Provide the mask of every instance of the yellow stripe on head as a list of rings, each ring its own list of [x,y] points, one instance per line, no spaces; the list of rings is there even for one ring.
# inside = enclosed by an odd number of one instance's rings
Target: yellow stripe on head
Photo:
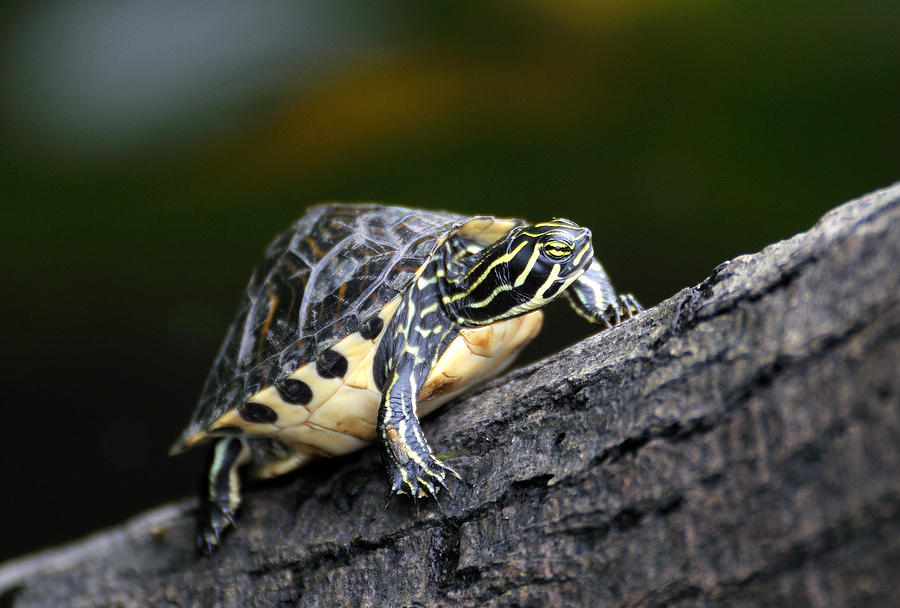
[[[484,249],[468,271],[446,288],[442,301],[460,324],[482,325],[521,314],[542,307],[559,295],[584,273],[592,258],[591,232],[566,219],[554,219],[532,225],[513,229],[503,239]]]

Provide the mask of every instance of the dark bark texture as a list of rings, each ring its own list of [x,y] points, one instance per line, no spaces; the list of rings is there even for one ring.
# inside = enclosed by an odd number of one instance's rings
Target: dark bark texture
[[[80,542],[0,566],[0,605],[25,606],[604,606],[784,605],[841,606],[900,606],[900,184],[833,209],[809,231],[719,266],[704,283],[684,290],[637,317],[535,365],[509,373],[425,422],[432,446],[467,479],[439,504],[396,500],[385,509],[386,485],[374,450],[309,468],[282,480],[249,489],[237,529],[213,558],[197,559],[193,552],[192,501],[166,506]]]

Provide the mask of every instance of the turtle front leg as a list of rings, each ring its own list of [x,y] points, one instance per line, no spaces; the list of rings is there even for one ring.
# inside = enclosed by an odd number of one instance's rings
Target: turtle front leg
[[[569,287],[565,294],[572,308],[581,316],[592,323],[601,324],[611,327],[624,319],[630,318],[644,310],[632,294],[617,294],[600,262],[594,259],[587,271]]]
[[[242,500],[240,485],[239,467],[250,459],[250,450],[243,440],[233,437],[217,440],[213,448],[208,472],[206,489],[202,496],[197,529],[196,543],[198,551],[210,554],[218,547],[222,533],[230,526],[234,524],[234,518]]]
[[[460,478],[455,471],[435,458],[425,438],[416,414],[416,397],[421,383],[413,381],[415,374],[410,371],[406,373],[395,372],[388,387],[384,393],[379,411],[377,432],[382,448],[382,457],[391,485],[391,495],[408,494],[414,499],[430,495],[435,497],[439,487],[447,489],[445,482],[448,474]]]

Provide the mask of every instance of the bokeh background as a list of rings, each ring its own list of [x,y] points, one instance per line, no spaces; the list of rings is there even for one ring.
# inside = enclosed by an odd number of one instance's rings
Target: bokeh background
[[[3,411],[0,559],[73,538],[194,491],[204,454],[167,458],[166,449],[186,421],[245,283],[268,240],[317,200],[373,200],[467,212],[542,218],[565,215],[593,228],[596,250],[617,285],[651,305],[704,278],[717,263],[803,230],[831,206],[899,179],[900,171],[900,11],[895,0],[738,2],[680,0],[388,2],[83,0],[78,2],[8,2],[0,19],[0,202],[2,407]],[[525,354],[531,361],[592,331],[563,307],[555,307],[543,339]]]

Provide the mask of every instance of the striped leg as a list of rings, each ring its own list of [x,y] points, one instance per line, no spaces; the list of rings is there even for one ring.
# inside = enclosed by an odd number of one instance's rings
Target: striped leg
[[[207,480],[208,484],[201,502],[196,542],[198,551],[211,554],[219,544],[222,532],[234,523],[234,517],[241,503],[239,467],[250,459],[250,449],[240,438],[231,437],[217,440],[212,451]]]
[[[391,495],[408,494],[414,499],[430,495],[435,496],[439,488],[446,488],[445,481],[448,474],[459,477],[455,472],[435,458],[425,438],[416,414],[417,397],[439,357],[457,334],[458,328],[447,318],[440,301],[442,294],[438,286],[438,271],[443,272],[443,252],[434,255],[404,297],[385,333],[375,357],[376,381],[382,392],[376,431],[382,445],[382,457],[391,487]]]
[[[435,458],[425,438],[416,414],[416,395],[425,379],[416,382],[414,370],[409,367],[395,371],[384,394],[378,416],[378,433],[383,447],[382,457],[391,485],[391,494],[409,494],[414,499],[430,495],[435,497],[439,487],[446,489],[445,481],[448,474],[460,478],[456,472]]]
[[[630,318],[644,310],[632,294],[617,294],[600,262],[594,259],[591,265],[585,273],[569,287],[565,294],[575,312],[592,323],[604,324],[608,327],[612,327],[623,319]]]

